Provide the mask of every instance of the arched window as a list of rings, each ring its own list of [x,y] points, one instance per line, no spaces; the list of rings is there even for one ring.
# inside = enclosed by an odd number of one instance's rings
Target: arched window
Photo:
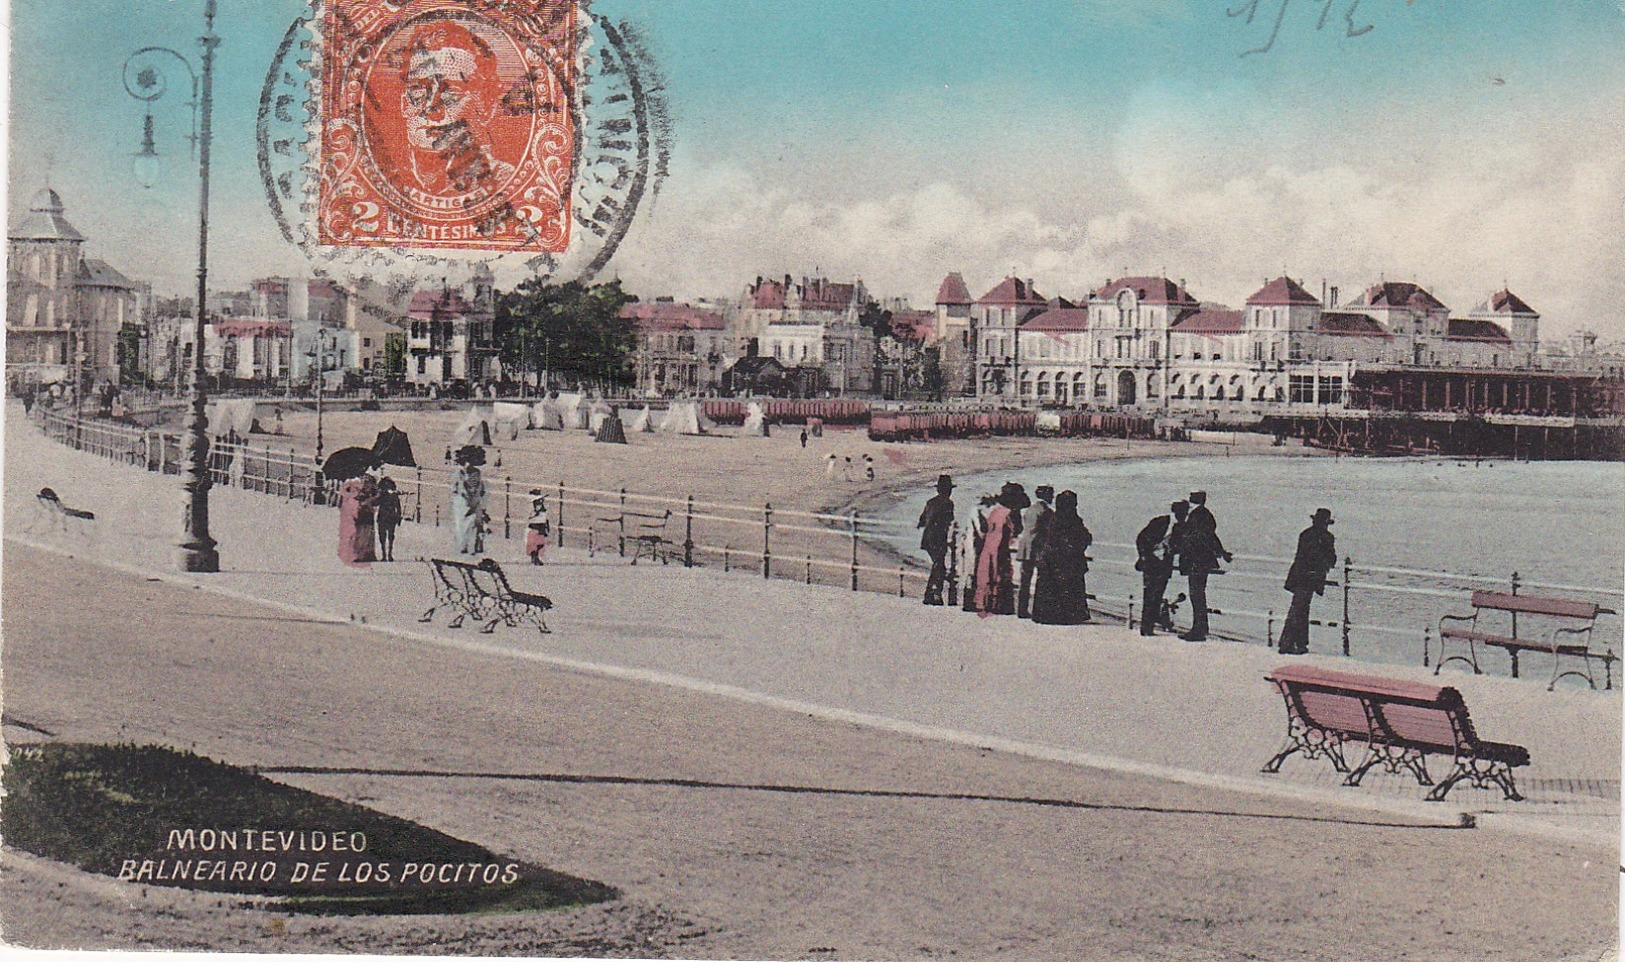
[[[1037,395],[1041,398],[1049,397],[1051,389],[1050,377],[1047,372],[1042,372],[1038,375],[1037,384]]]
[[[1020,395],[1026,397],[1032,396],[1033,386],[1031,374],[1023,372],[1020,384]]]
[[[1108,386],[1106,376],[1104,372],[1097,374],[1095,378],[1093,392],[1094,397],[1098,399],[1107,397],[1108,391]]]
[[[1155,398],[1159,396],[1159,385],[1156,373],[1152,373],[1147,375],[1145,383],[1145,396],[1149,398]]]

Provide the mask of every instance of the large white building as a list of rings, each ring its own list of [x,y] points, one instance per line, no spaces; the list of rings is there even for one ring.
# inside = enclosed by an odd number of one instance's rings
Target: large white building
[[[740,355],[754,354],[773,359],[786,369],[818,369],[823,388],[838,394],[864,394],[874,391],[876,335],[859,321],[869,296],[862,282],[836,283],[824,278],[803,278],[798,281],[787,275],[780,279],[758,278],[753,285],[747,286],[734,322],[735,351]]]
[[[1016,405],[1090,406],[1171,412],[1234,414],[1296,411],[1345,405],[1352,375],[1359,365],[1400,365],[1505,369],[1535,366],[1539,362],[1538,314],[1512,292],[1503,289],[1460,318],[1424,289],[1410,282],[1380,282],[1346,305],[1328,304],[1285,275],[1265,282],[1238,310],[1198,300],[1182,283],[1162,276],[1132,276],[1107,281],[1080,305],[1061,299],[1044,299],[1030,282],[1008,276],[971,305],[965,328],[974,354],[976,396],[984,401]],[[951,333],[957,318],[954,305],[939,302],[939,330]]]

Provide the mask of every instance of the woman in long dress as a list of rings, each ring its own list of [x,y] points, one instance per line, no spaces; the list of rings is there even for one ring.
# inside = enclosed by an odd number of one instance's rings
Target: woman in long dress
[[[358,566],[375,561],[375,514],[379,498],[379,491],[369,476],[364,475],[347,481],[339,487],[340,521],[338,555],[347,565]]]
[[[987,515],[986,532],[976,566],[975,608],[978,614],[1015,614],[1015,589],[1011,556],[1021,529],[1020,510],[1031,504],[1022,487],[1007,483]]]
[[[471,446],[458,451],[456,458],[459,467],[452,482],[452,523],[458,554],[483,554],[483,527],[487,490],[478,466],[484,463],[484,451],[481,447]]]
[[[1032,604],[1032,621],[1042,624],[1068,625],[1085,623],[1091,618],[1086,592],[1087,550],[1093,538],[1077,513],[1077,493],[1069,490],[1058,494],[1054,515],[1037,559],[1037,585]]]

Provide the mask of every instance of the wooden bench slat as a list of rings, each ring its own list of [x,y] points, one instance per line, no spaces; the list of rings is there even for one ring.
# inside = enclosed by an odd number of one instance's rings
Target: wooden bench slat
[[[1595,619],[1599,610],[1598,605],[1591,602],[1505,593],[1492,591],[1475,590],[1472,595],[1472,607],[1477,608],[1492,609],[1501,611],[1590,620]]]
[[[1453,688],[1368,675],[1329,670],[1309,665],[1286,665],[1271,671],[1270,680],[1345,689],[1356,692],[1370,692],[1407,700],[1428,703],[1440,701],[1445,692],[1455,693]]]

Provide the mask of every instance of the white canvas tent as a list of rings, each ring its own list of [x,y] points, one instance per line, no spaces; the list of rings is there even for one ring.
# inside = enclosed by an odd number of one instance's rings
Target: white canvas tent
[[[252,400],[244,399],[223,399],[209,403],[207,411],[208,431],[211,436],[223,436],[230,432],[235,432],[238,437],[246,437],[254,431],[256,403]]]
[[[492,422],[494,431],[503,439],[517,440],[520,430],[532,428],[531,407],[522,404],[497,402],[493,404]]]
[[[672,403],[657,427],[659,432],[667,434],[676,434],[699,435],[707,433],[711,428],[711,423],[704,415],[698,403],[678,401]]]
[[[769,435],[768,429],[765,419],[765,406],[760,402],[752,401],[747,403],[747,410],[743,425],[743,435],[747,437],[764,437]]]
[[[564,422],[561,410],[553,399],[545,399],[532,406],[532,424],[535,428],[545,430],[560,430],[564,428]]]
[[[592,403],[589,408],[587,427],[595,436],[599,433],[605,419],[611,415],[612,411],[608,405],[601,403]]]
[[[641,410],[632,416],[626,427],[627,433],[650,433],[655,432],[653,415],[649,406],[645,405]]]
[[[1062,427],[1060,414],[1055,412],[1046,412],[1040,411],[1035,416],[1035,431],[1042,433],[1051,433],[1056,434],[1060,433]]]
[[[560,393],[554,402],[560,412],[564,429],[581,429],[588,428],[588,419],[589,411],[583,395],[579,393]]]
[[[492,445],[492,437],[489,416],[474,408],[452,434],[452,449],[467,445]]]

